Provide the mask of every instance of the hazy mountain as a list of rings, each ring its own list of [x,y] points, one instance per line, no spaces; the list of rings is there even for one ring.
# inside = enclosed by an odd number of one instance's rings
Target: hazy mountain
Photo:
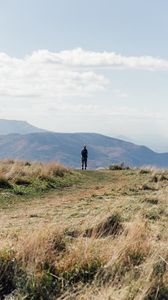
[[[118,135],[114,137],[117,139],[123,140],[129,142],[134,143],[134,140],[127,136],[123,135]],[[112,136],[111,134],[110,136]]]
[[[94,133],[60,133],[45,132],[41,133],[33,133],[24,135],[14,134],[0,136],[0,158],[13,158],[31,160],[40,160],[45,161],[56,160],[68,166],[76,167],[80,167],[80,151],[84,144],[88,145],[89,157],[89,167],[94,168],[108,166],[113,163],[119,163],[124,162],[131,166],[136,166],[149,165],[163,167],[168,167],[168,153],[159,154],[144,146],[139,146],[132,143]]]
[[[25,121],[11,120],[0,119],[0,134],[7,134],[14,133],[25,134],[37,132],[44,132],[45,130],[38,128],[32,125]]]

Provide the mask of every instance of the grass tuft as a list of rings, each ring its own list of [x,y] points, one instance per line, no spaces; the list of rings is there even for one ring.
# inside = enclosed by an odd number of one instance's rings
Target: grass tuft
[[[93,227],[86,230],[84,234],[85,238],[86,237],[100,238],[112,235],[114,235],[114,236],[120,233],[122,233],[121,232],[123,228],[121,222],[121,216],[117,213],[115,213],[108,217],[97,225]]]
[[[3,189],[8,189],[12,188],[12,186],[9,181],[4,177],[6,176],[1,175],[0,178],[0,188]]]
[[[14,183],[17,185],[20,185],[27,186],[31,184],[31,181],[30,180],[23,177],[17,177],[14,179]]]
[[[156,198],[145,198],[144,201],[145,202],[152,205],[157,205],[159,202],[160,201]]]

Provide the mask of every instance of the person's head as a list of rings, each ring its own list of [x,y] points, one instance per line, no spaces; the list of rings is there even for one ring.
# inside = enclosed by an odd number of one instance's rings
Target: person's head
[[[84,149],[86,149],[86,145],[84,145]]]

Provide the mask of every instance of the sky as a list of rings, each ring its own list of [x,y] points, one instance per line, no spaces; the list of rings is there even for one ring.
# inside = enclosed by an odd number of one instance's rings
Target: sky
[[[168,76],[168,20],[167,16],[168,6],[167,0],[79,0],[0,0],[0,118],[8,119],[25,120],[38,127],[59,132],[96,132],[146,145],[159,152],[168,151],[168,86],[167,82]]]

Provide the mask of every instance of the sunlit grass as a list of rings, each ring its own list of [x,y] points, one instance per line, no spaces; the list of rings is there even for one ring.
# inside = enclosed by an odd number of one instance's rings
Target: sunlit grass
[[[31,194],[30,189],[36,188],[35,199],[30,205],[23,201],[24,197],[18,206],[11,209],[4,206],[1,216],[0,271],[0,298],[7,294],[10,299],[58,299],[119,300],[144,299],[148,300],[161,299],[168,299],[168,243],[167,220],[168,215],[167,200],[168,193],[167,186],[168,171],[149,169],[88,171],[84,172],[68,170],[56,163],[45,164],[28,162],[5,161],[0,164],[2,186],[0,190],[0,194],[7,193],[4,201],[8,202],[13,196],[20,197],[19,193],[23,192]],[[52,197],[46,196],[41,198],[40,187],[49,191],[53,188]],[[64,191],[63,187],[69,183],[69,188]]]

